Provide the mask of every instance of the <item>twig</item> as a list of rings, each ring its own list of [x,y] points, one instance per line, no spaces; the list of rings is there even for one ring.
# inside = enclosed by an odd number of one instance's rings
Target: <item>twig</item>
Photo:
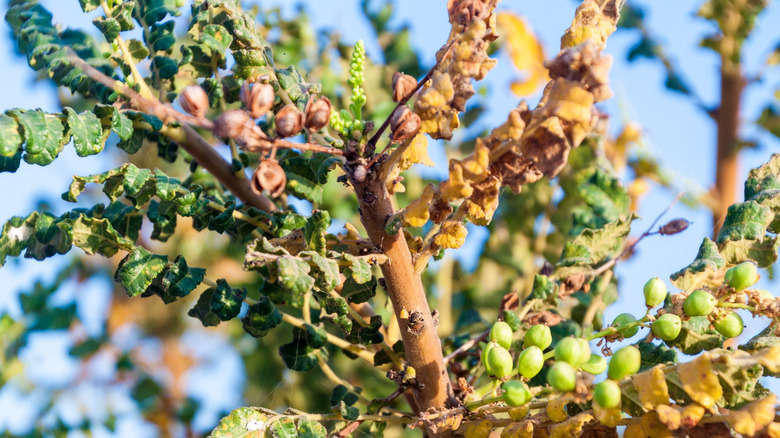
[[[447,364],[453,359],[459,355],[469,350],[478,343],[486,338],[489,334],[490,330],[487,330],[476,337],[471,339],[465,343],[448,355],[444,357],[444,363]]]
[[[335,346],[348,351],[360,357],[364,360],[368,362],[373,366],[373,354],[366,350],[348,342],[348,341],[326,332],[326,338],[328,342]],[[299,328],[305,328],[306,322],[302,320],[286,313],[282,312],[282,320],[286,323]]]

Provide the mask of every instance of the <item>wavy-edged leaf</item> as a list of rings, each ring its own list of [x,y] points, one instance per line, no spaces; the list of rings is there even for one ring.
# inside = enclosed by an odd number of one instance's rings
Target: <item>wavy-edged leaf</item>
[[[13,118],[4,114],[0,114],[0,156],[7,157],[14,157],[18,153],[22,143],[22,137],[20,134],[17,123]]]
[[[697,256],[691,264],[679,271],[671,275],[671,282],[678,288],[684,291],[689,291],[704,286],[717,283],[717,274],[726,264],[726,260],[719,252],[717,244],[708,238],[705,237],[699,249]]]
[[[167,262],[167,256],[153,254],[141,247],[136,247],[120,262],[117,270],[114,276],[115,281],[121,284],[129,295],[133,297],[143,294],[159,274],[163,272]]]
[[[63,110],[67,117],[68,129],[73,137],[74,146],[78,155],[82,157],[96,154],[102,151],[104,146],[103,130],[101,122],[93,112],[89,111],[78,113],[71,108],[67,107]]]
[[[246,315],[241,319],[244,330],[252,336],[258,338],[266,336],[270,330],[274,328],[282,322],[282,315],[275,307],[268,297],[262,295],[257,302],[249,306]]]

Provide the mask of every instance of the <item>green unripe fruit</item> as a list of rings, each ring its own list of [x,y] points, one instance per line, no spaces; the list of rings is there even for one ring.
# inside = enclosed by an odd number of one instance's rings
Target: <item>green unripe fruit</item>
[[[728,285],[733,288],[738,292],[743,290],[755,284],[759,280],[759,276],[756,265],[751,262],[744,262],[731,268],[726,272],[725,279]]]
[[[524,337],[524,348],[527,348],[531,346],[537,346],[543,351],[551,345],[552,339],[550,328],[543,324],[538,324],[529,328]]]
[[[527,385],[521,381],[515,380],[506,382],[502,386],[503,392],[502,396],[505,403],[509,406],[515,407],[524,405],[530,401],[532,397],[532,395]]]
[[[501,346],[496,344],[493,348],[490,349],[487,355],[487,367],[490,375],[500,379],[505,379],[512,375],[513,362],[511,354],[506,349]]]
[[[576,364],[572,364],[578,368],[589,360],[591,355],[591,351],[589,343],[586,339],[582,338],[575,338],[579,345],[580,349],[580,354]]]
[[[513,335],[513,331],[511,327],[506,322],[502,321],[497,321],[492,327],[489,334],[489,338],[497,343],[506,349],[508,349],[511,347]]]
[[[553,389],[559,392],[569,392],[574,390],[576,385],[576,373],[574,368],[569,364],[565,362],[555,362],[549,370],[547,374],[547,380]]]
[[[556,345],[554,351],[554,356],[556,361],[562,361],[574,366],[578,366],[581,359],[581,345],[574,337],[567,337],[560,340]]]
[[[679,316],[667,313],[660,316],[653,322],[651,328],[654,336],[665,341],[671,341],[675,339],[679,336],[682,326],[682,322]]]
[[[598,405],[604,408],[612,408],[616,407],[621,403],[622,393],[618,383],[613,380],[606,380],[596,385],[593,394],[594,399]]]
[[[730,311],[723,316],[716,319],[713,323],[714,328],[722,335],[728,338],[733,338],[739,336],[742,332],[744,328],[744,324],[742,318],[737,313]]]
[[[591,374],[596,375],[600,374],[607,370],[607,362],[605,358],[597,354],[591,354],[589,360],[580,366],[582,370]]]
[[[620,329],[620,327],[636,322],[637,320],[634,316],[628,313],[622,313],[615,318],[611,326],[618,327],[618,332],[622,334],[626,338],[630,338],[634,336],[638,333],[639,327],[635,326],[628,328],[624,329]]]
[[[541,349],[536,346],[530,346],[521,352],[518,357],[517,369],[520,374],[527,379],[531,379],[539,373],[543,367],[544,363],[544,355]]]
[[[767,299],[772,300],[775,298],[773,294],[770,292],[766,290],[762,289],[758,289],[757,291],[762,299]]]
[[[644,286],[643,291],[647,307],[654,307],[660,304],[664,301],[667,294],[667,288],[664,282],[660,278],[656,277],[647,281],[647,282]]]
[[[616,352],[609,361],[608,372],[608,378],[619,381],[625,377],[634,374],[639,370],[641,363],[641,356],[637,347],[633,346],[627,346]]]
[[[683,305],[683,309],[686,315],[693,317],[700,316],[707,316],[713,311],[717,303],[717,299],[710,293],[704,290],[699,289],[692,292],[686,299]]]
[[[481,357],[482,362],[486,369],[488,375],[493,375],[492,371],[490,367],[490,363],[488,360],[488,355],[491,349],[499,345],[494,342],[489,342],[485,347],[482,352]]]

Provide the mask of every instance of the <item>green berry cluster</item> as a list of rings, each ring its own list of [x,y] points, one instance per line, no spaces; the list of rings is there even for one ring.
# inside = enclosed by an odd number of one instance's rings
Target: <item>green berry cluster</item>
[[[355,120],[362,120],[362,108],[366,102],[366,98],[365,91],[362,87],[364,80],[365,58],[366,60],[364,45],[362,40],[358,40],[355,44],[350,62],[348,84],[352,87],[351,102],[350,108],[354,116]]]

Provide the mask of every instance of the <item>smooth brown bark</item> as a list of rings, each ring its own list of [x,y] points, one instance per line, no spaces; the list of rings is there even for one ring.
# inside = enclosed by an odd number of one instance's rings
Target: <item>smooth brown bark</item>
[[[448,374],[444,364],[440,341],[420,277],[414,272],[410,251],[402,232],[392,236],[385,233],[385,224],[388,218],[395,213],[391,198],[382,182],[374,178],[375,174],[370,174],[364,182],[353,182],[360,206],[361,219],[371,241],[390,259],[381,268],[389,297],[400,325],[401,336],[404,344],[406,361],[415,369],[417,381],[421,386],[414,393],[420,411],[426,411],[431,408],[443,408],[448,406],[453,394]]]
[[[729,206],[736,202],[737,194],[738,152],[739,152],[738,139],[739,118],[742,92],[744,88],[745,82],[738,65],[736,66],[726,64],[721,69],[721,102],[715,118],[717,125],[717,157],[715,181],[715,193],[717,200],[716,206],[713,210],[713,238],[716,238],[721,228]]]

